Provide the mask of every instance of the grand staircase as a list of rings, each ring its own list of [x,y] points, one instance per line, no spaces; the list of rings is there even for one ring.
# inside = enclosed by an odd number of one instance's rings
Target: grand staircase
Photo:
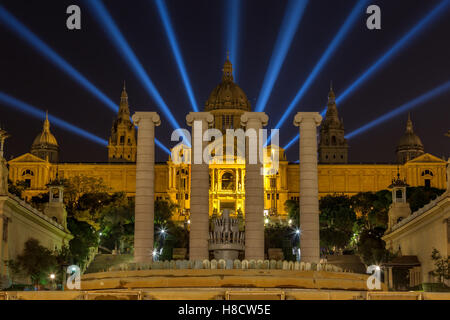
[[[89,265],[84,273],[93,273],[107,271],[111,267],[119,265],[123,263],[127,263],[132,262],[133,258],[133,254],[106,254],[98,253]]]

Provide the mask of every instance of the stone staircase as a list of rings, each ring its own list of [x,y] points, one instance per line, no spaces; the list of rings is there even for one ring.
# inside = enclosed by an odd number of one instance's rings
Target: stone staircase
[[[84,273],[94,273],[98,272],[107,271],[112,267],[116,267],[121,264],[128,263],[132,262],[133,258],[133,254],[97,254],[93,260],[89,265]]]

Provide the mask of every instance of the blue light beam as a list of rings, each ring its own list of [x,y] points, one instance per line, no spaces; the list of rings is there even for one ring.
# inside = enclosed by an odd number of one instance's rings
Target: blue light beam
[[[7,106],[13,108],[30,115],[41,120],[45,118],[45,112],[33,106],[15,98],[6,94],[7,93],[0,92],[0,102]],[[49,119],[51,123],[63,129],[73,133],[103,146],[107,146],[108,142],[105,140],[86,131],[52,115],[49,115]]]
[[[445,82],[445,83],[406,103],[370,122],[355,130],[345,136],[348,140],[376,126],[381,124],[386,121],[396,116],[430,100],[443,93],[450,90],[450,81]],[[299,138],[299,134],[298,134],[293,138],[286,144],[284,148],[285,150],[292,146]]]
[[[16,34],[45,58],[64,72],[84,88],[93,94],[94,96],[111,109],[117,112],[118,108],[116,104],[80,73],[75,69],[65,60],[41,40],[2,6],[0,6],[0,23],[2,23],[11,31]]]
[[[226,13],[227,11],[226,29],[227,33],[226,38],[226,50],[229,50],[229,57],[234,66],[234,76],[235,82],[237,77],[238,55],[239,34],[240,10],[240,0],[226,0]]]
[[[78,71],[74,68],[63,58],[47,45],[3,7],[0,5],[0,23],[2,23],[11,31],[17,35],[32,47],[46,59],[72,78],[75,81],[108,107],[116,113],[118,110],[118,106],[92,83]],[[156,142],[162,145],[161,149],[166,152],[167,149],[160,141]],[[55,118],[55,123],[62,120]],[[70,123],[65,123],[69,126],[73,126]],[[75,129],[72,133],[78,133]],[[37,112],[43,112],[37,109],[36,108]],[[34,116],[38,117],[35,113]],[[73,128],[77,128],[74,125]]]
[[[407,33],[398,41],[369,68],[354,81],[343,93],[339,94],[336,103],[338,106],[352,93],[373,75],[377,71],[392,58],[403,48],[412,42],[415,36],[416,37],[441,14],[448,11],[446,7],[450,4],[450,0],[444,0],[435,7]],[[326,112],[326,108],[321,113],[323,116]]]
[[[293,138],[285,145],[283,149],[286,150],[290,147],[297,141],[298,141],[299,137],[299,134],[298,134]]]
[[[166,153],[166,154],[171,155],[171,151],[161,142],[157,139],[155,137],[155,144],[162,150]]]
[[[145,71],[142,65],[122,34],[105,7],[100,0],[89,0],[84,2],[97,19],[96,20],[100,23],[104,30],[119,52],[133,71],[144,87],[156,103],[159,108],[169,121],[173,128],[180,128],[180,126],[150,78]]]
[[[396,116],[428,101],[445,92],[450,90],[450,81],[448,81],[443,84],[402,105],[389,112],[370,122],[357,129],[346,135],[346,138],[349,139],[354,137],[386,121],[391,119]]]
[[[155,3],[157,7],[161,21],[163,25],[171,48],[183,82],[187,94],[190,102],[194,111],[198,112],[199,110],[192,88],[185,66],[177,40],[175,34],[166,5],[165,6],[164,0],[156,0]]]
[[[256,108],[256,112],[263,112],[268,101],[274,85],[291,44],[308,2],[307,0],[290,0],[287,5],[284,16],[269,64],[257,102]]]
[[[287,119],[290,114],[298,104],[312,84],[315,79],[318,75],[324,66],[330,59],[332,55],[336,50],[343,40],[348,33],[352,26],[358,18],[365,14],[365,8],[369,2],[369,0],[361,0],[356,3],[351,12],[326,50],[323,54],[306,80],[301,87],[276,125],[275,128],[280,128]]]
[[[336,99],[337,106],[355,90],[366,80],[377,71],[384,64],[389,61],[389,59],[404,47],[407,43],[409,41],[421,31],[438,16],[441,12],[445,12],[445,7],[450,4],[450,0],[444,0],[431,11],[390,49],[382,56],[354,82]],[[297,134],[284,148],[289,147],[300,137]],[[324,116],[326,112],[326,107],[322,110],[321,115]]]

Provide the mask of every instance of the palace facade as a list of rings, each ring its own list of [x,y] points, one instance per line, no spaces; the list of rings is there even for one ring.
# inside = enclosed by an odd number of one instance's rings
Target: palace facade
[[[399,171],[410,186],[427,186],[446,189],[446,161],[425,152],[420,138],[414,133],[412,121],[408,117],[405,134],[400,138],[397,148],[398,163],[386,164],[355,164],[348,161],[348,148],[343,121],[339,118],[333,91],[330,87],[327,112],[321,127],[318,147],[319,157],[318,175],[319,195],[338,194],[353,195],[360,192],[386,190]],[[24,181],[29,187],[25,194],[27,198],[48,191],[47,184],[56,177],[57,171],[60,178],[69,178],[81,175],[102,178],[105,184],[113,191],[122,191],[131,197],[135,195],[136,169],[136,129],[131,120],[127,93],[124,85],[121,96],[118,115],[112,126],[108,147],[108,161],[104,163],[59,163],[59,146],[57,140],[50,131],[50,122],[45,119],[42,131],[35,139],[30,152],[9,161],[9,177],[13,182]],[[205,110],[214,115],[214,127],[224,133],[228,129],[241,128],[240,117],[245,111],[251,111],[251,106],[244,91],[234,82],[231,62],[227,59],[224,66],[222,80],[211,93],[205,104]],[[237,162],[233,164],[210,164],[210,215],[225,208],[244,213],[245,190],[244,186],[245,164]],[[275,175],[266,175],[264,180],[265,194],[265,212],[269,215],[282,218],[286,217],[284,206],[286,200],[299,200],[299,163],[288,162],[283,149],[272,145],[271,148],[277,148],[280,154],[279,169]],[[187,220],[189,216],[190,202],[190,164],[174,164],[170,156],[167,162],[155,164],[155,200],[168,199],[179,205],[177,220]]]

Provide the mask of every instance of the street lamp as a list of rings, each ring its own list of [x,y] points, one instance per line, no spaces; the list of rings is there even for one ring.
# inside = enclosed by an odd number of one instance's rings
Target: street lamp
[[[52,288],[54,291],[55,287],[55,283],[54,281],[56,277],[55,274],[51,273],[53,274],[50,274],[50,278],[52,283]]]

